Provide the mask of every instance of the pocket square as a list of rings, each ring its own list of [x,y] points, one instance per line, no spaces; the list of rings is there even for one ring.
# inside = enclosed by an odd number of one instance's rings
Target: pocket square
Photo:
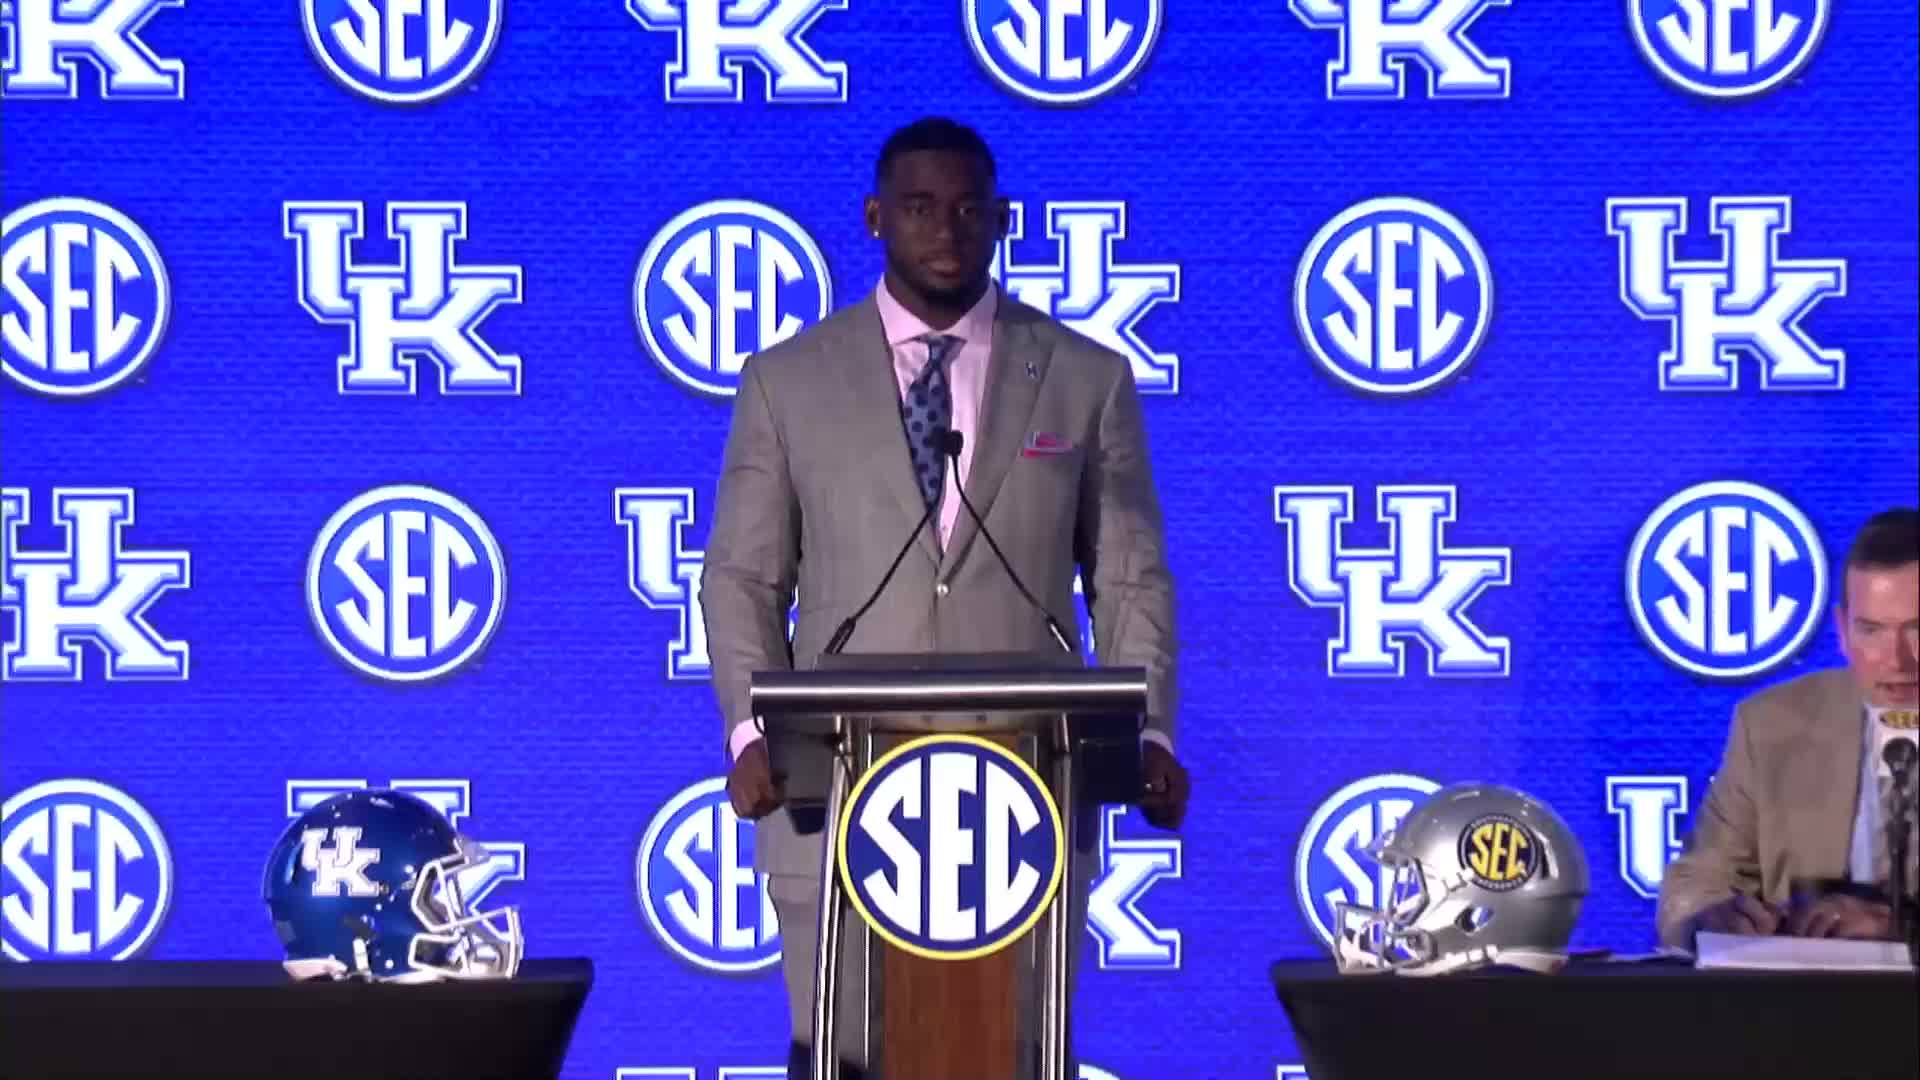
[[[1075,448],[1071,442],[1060,435],[1048,432],[1033,432],[1028,437],[1022,449],[1022,455],[1026,457],[1052,456],[1070,452]]]

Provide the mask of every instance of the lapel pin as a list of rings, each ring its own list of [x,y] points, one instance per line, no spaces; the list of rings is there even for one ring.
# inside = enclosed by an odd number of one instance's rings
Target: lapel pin
[[[1025,371],[1028,379],[1038,380],[1038,372],[1036,364],[1030,360],[1025,363]]]

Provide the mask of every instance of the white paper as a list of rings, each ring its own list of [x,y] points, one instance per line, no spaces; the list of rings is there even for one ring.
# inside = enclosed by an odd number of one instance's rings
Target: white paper
[[[1783,935],[1754,936],[1703,932],[1696,935],[1696,968],[1721,969],[1911,972],[1915,970],[1905,943],[1895,942],[1805,938]]]

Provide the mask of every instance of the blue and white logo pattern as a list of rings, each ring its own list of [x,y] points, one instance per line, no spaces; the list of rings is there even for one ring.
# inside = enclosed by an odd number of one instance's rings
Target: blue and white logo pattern
[[[1469,27],[1492,6],[1505,6],[1510,0],[1290,0],[1289,9],[1310,29],[1333,31],[1339,35],[1339,56],[1327,66],[1326,95],[1329,100],[1403,100],[1409,64],[1418,64],[1427,74],[1426,96],[1435,99],[1505,99],[1510,87],[1510,60],[1485,56],[1466,36]]]
[[[468,237],[466,203],[388,202],[386,231],[399,241],[399,262],[395,265],[357,264],[349,246],[364,236],[364,206],[358,202],[286,202],[284,236],[295,241],[297,299],[317,322],[348,328],[348,351],[338,358],[340,394],[414,395],[418,364],[425,359],[439,367],[441,394],[518,395],[521,388],[521,357],[498,352],[480,336],[480,326],[501,304],[522,302],[522,270],[519,266],[466,264],[455,258],[454,245]]]
[[[1327,373],[1354,389],[1381,395],[1404,395],[1430,390],[1460,373],[1485,340],[1492,308],[1493,288],[1489,261],[1471,232],[1453,216],[1423,201],[1389,197],[1367,200],[1344,211],[1318,230],[1300,261],[1294,284],[1294,316],[1304,343]]]
[[[1828,563],[1820,537],[1808,518],[1782,496],[1757,484],[1731,481],[1701,483],[1672,496],[1651,513],[1636,534],[1626,564],[1628,602],[1633,621],[1647,644],[1676,667],[1707,678],[1738,679],[1759,675],[1790,661],[1822,624],[1828,592]]]
[[[1006,747],[971,735],[939,735],[916,739],[885,754],[854,785],[842,815],[835,862],[852,905],[875,932],[897,947],[934,959],[964,959],[990,954],[1015,942],[1037,922],[1061,886],[1065,849],[1064,824],[1049,792],[1031,768]]]
[[[1099,852],[1100,877],[1093,882],[1087,900],[1087,922],[1098,948],[1097,965],[1100,970],[1180,970],[1183,938],[1177,929],[1164,929],[1154,923],[1138,906],[1156,882],[1182,878],[1183,847],[1179,838],[1160,837],[1145,839],[1119,836],[1119,826],[1129,809],[1123,806],[1102,807],[1103,824]]]
[[[1113,246],[1128,237],[1127,206],[1119,201],[1059,202],[1045,204],[1047,238],[1055,242],[1056,256],[1052,263],[1016,263],[1012,246],[1025,236],[1024,204],[1011,203],[1008,237],[997,250],[991,268],[992,276],[1018,301],[1061,320],[1070,328],[1128,357],[1139,392],[1174,394],[1179,390],[1179,356],[1153,349],[1138,336],[1137,323],[1158,304],[1180,300],[1181,267],[1170,263],[1119,263]]]
[[[1606,778],[1607,809],[1618,822],[1619,872],[1623,881],[1644,899],[1657,901],[1666,866],[1681,851],[1680,824],[1688,812],[1688,779],[1683,776],[1623,776]]]
[[[1746,97],[1766,91],[1797,75],[1812,57],[1823,36],[1830,15],[1830,0],[1628,0],[1628,21],[1640,52],[1662,78],[1695,95],[1722,99]]]
[[[37,784],[9,798],[0,810],[0,945],[8,959],[21,962],[52,960],[122,961],[137,956],[151,944],[169,909],[173,884],[172,861],[166,839],[152,815],[126,792],[89,779],[60,779]]]
[[[528,856],[524,842],[474,841],[487,855],[485,862],[463,868],[455,875],[460,894],[469,911],[482,910],[487,897],[503,883],[525,881]],[[473,811],[472,785],[468,779],[408,779],[391,781],[384,789],[410,794],[431,805],[456,831],[465,832],[461,822]],[[366,779],[295,779],[286,782],[286,816],[291,821],[328,799],[343,792],[368,789],[369,783]],[[320,895],[321,878],[315,878],[316,895]],[[337,871],[329,877],[345,884]]]
[[[639,262],[633,285],[634,315],[647,350],[665,372],[691,391],[712,396],[732,396],[747,357],[782,342],[825,317],[832,309],[832,285],[824,254],[812,238],[791,218],[765,205],[741,200],[717,200],[684,211],[656,233]]]
[[[1354,488],[1337,486],[1276,486],[1275,518],[1288,532],[1288,578],[1291,589],[1306,605],[1339,611],[1340,628],[1327,650],[1328,676],[1404,677],[1406,644],[1415,639],[1425,646],[1429,676],[1507,676],[1510,663],[1510,639],[1486,635],[1467,615],[1467,609],[1488,588],[1511,583],[1511,547],[1457,547],[1446,542],[1443,529],[1456,521],[1457,489],[1449,485],[1382,485],[1376,490],[1378,519],[1388,528],[1389,543],[1381,549],[1348,548],[1340,540],[1345,527],[1353,521]]]
[[[104,656],[108,681],[187,680],[190,654],[187,643],[161,635],[148,620],[148,611],[165,592],[191,586],[191,557],[183,550],[130,548],[124,534],[135,522],[136,493],[130,488],[54,488],[51,498],[52,518],[65,538],[60,550],[28,550],[23,544],[20,531],[30,523],[30,494],[27,488],[0,488],[0,610],[12,615],[11,629],[0,652],[0,681],[78,682],[83,676],[82,644],[90,644]]]
[[[6,215],[0,226],[0,370],[20,386],[51,395],[73,397],[97,394],[120,385],[142,371],[157,351],[171,314],[171,291],[166,268],[152,240],[134,221],[110,207],[89,200],[63,197],[32,202]]]
[[[503,25],[505,0],[300,0],[306,40],[314,56],[341,85],[368,98],[388,104],[418,104],[437,100],[470,83],[494,51]]]
[[[963,22],[974,56],[996,83],[1018,96],[1049,105],[1085,105],[1119,91],[1132,82],[1153,52],[1162,26],[1164,0],[963,0]]]
[[[629,589],[651,610],[674,612],[677,625],[668,645],[666,671],[668,680],[709,678],[711,674],[703,615],[698,602],[704,552],[686,548],[685,531],[694,521],[694,491],[686,487],[630,487],[614,489],[613,519],[627,530],[627,573]]]
[[[365,492],[341,508],[322,528],[313,546],[307,570],[307,603],[316,627],[329,646],[352,667],[379,679],[406,683],[434,679],[460,668],[479,654],[499,624],[507,594],[504,557],[484,522],[462,502],[437,490],[413,485],[391,485]]]
[[[164,9],[182,7],[186,0],[0,0],[0,98],[30,99],[77,99],[79,95],[79,66],[82,61],[99,73],[101,98],[108,100],[182,100],[185,94],[185,70],[181,60],[159,58],[140,37],[140,31],[153,16]]]
[[[765,78],[765,101],[778,104],[844,104],[847,100],[848,74],[845,62],[823,60],[804,37],[825,12],[846,10],[849,0],[627,0],[626,11],[648,31],[675,34],[676,58],[665,70],[665,101],[674,104],[741,103],[744,99],[743,73],[748,66],[758,69]]]
[[[1342,903],[1374,908],[1386,902],[1395,872],[1368,859],[1363,852],[1376,839],[1395,828],[1410,811],[1440,788],[1437,783],[1419,776],[1384,773],[1349,783],[1319,805],[1301,834],[1293,865],[1296,896],[1301,912],[1324,945],[1333,946],[1335,904]]]
[[[1839,390],[1845,387],[1845,351],[1818,345],[1799,323],[1822,299],[1847,295],[1847,263],[1841,259],[1783,259],[1778,252],[1782,238],[1792,231],[1792,200],[1787,197],[1716,197],[1710,201],[1709,222],[1723,244],[1718,260],[1682,260],[1676,250],[1687,229],[1687,200],[1681,197],[1609,198],[1606,210],[1609,233],[1619,239],[1621,299],[1638,318],[1668,322],[1671,330],[1670,346],[1659,355],[1659,386],[1663,390],[1729,391],[1739,387],[1737,358],[1744,353],[1755,358],[1764,390]]]
[[[716,777],[693,784],[677,794],[653,817],[636,856],[637,893],[644,919],[661,942],[685,961],[705,970],[731,974],[761,971],[779,962],[781,955],[778,918],[767,892],[767,878],[752,866],[754,824],[737,818],[726,795],[724,777]]]

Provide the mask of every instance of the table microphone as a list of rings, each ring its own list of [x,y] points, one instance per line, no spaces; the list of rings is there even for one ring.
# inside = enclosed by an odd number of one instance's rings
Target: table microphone
[[[1907,942],[1911,958],[1920,965],[1920,920],[1915,919],[1916,898],[1907,895],[1907,857],[1916,804],[1915,781],[1916,760],[1920,758],[1920,710],[1877,710],[1876,739],[1880,752],[1876,773],[1891,780],[1884,813],[1889,862],[1887,890],[1896,937]]]
[[[837,655],[850,637],[858,620],[876,602],[907,553],[915,543],[921,530],[925,528],[939,502],[936,500],[930,504],[865,603],[838,626],[823,651],[823,655]]]
[[[1059,623],[1044,606],[1036,600],[1021,580],[997,545],[983,521],[965,494],[964,485],[958,483],[958,457],[964,445],[963,433],[949,429],[937,436],[937,444],[942,453],[949,458],[956,478],[955,490],[959,492],[962,503],[1017,590],[1044,619],[1047,627],[1062,651],[1073,655],[1074,650]]]

